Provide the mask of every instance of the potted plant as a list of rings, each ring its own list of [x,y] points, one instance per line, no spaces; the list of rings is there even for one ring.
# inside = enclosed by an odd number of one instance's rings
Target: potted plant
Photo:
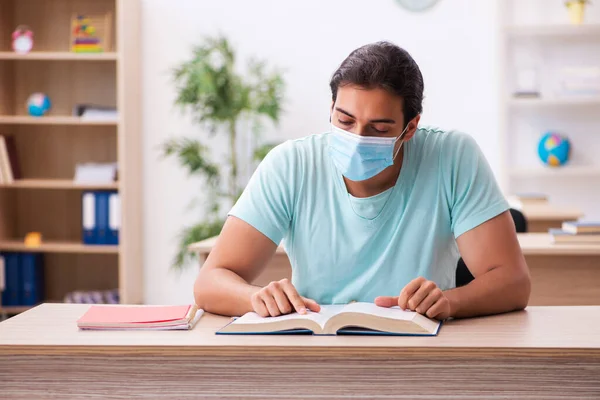
[[[583,23],[584,19],[585,4],[591,3],[589,0],[568,0],[564,1],[569,13],[569,17],[571,24],[579,25]]]
[[[201,129],[188,137],[174,137],[164,142],[161,147],[162,157],[175,157],[190,176],[202,176],[208,201],[205,205],[205,217],[201,220],[183,228],[178,238],[179,248],[171,266],[180,269],[195,256],[186,249],[191,244],[219,234],[226,217],[222,209],[231,207],[242,193],[245,183],[239,175],[239,171],[253,168],[276,145],[272,143],[259,143],[261,129],[265,122],[278,123],[281,114],[284,91],[284,83],[281,73],[277,70],[267,68],[266,62],[251,59],[246,64],[246,71],[242,72],[236,64],[236,53],[224,36],[206,37],[201,44],[195,47],[190,58],[175,68],[172,74],[177,93],[175,104],[184,112],[192,113],[193,120]],[[207,139],[216,135],[228,135],[228,159],[222,164],[214,159],[214,146]],[[252,137],[250,147],[240,151],[238,143],[242,133]]]

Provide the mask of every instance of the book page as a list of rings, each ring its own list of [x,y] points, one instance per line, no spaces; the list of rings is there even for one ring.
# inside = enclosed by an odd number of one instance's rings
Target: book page
[[[376,306],[374,303],[358,302],[356,303],[352,303],[347,305],[343,308],[342,312],[350,312],[367,314],[374,315],[380,317],[393,319],[400,320],[404,320],[411,321],[416,313],[412,311],[405,311],[396,306],[389,308]]]
[[[262,317],[255,313],[254,312],[248,313],[241,317],[236,319],[234,323],[237,324],[252,324],[269,323],[287,320],[301,320],[308,319],[316,322],[323,328],[329,318],[343,310],[345,306],[343,305],[323,305],[320,312],[318,313],[310,311],[303,315],[295,312],[290,314],[273,317]]]

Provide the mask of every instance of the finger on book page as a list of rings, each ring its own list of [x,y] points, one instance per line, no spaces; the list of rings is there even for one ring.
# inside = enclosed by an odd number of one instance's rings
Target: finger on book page
[[[398,301],[399,297],[397,296],[380,296],[375,299],[375,303],[377,306],[384,307],[391,307],[398,306]]]
[[[319,304],[314,300],[303,297],[301,298],[308,309],[314,312],[319,312],[321,309]]]
[[[306,314],[306,307],[304,302],[293,285],[288,280],[284,280],[281,285],[285,294],[291,303],[296,312],[300,314]]]

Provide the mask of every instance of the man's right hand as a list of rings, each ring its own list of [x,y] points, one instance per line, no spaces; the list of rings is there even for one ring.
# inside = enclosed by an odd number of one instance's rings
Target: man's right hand
[[[279,281],[274,281],[253,294],[251,298],[251,302],[253,310],[262,317],[277,316],[294,312],[301,314],[306,314],[307,309],[316,312],[320,312],[320,306],[314,300],[303,297],[299,295],[296,289],[288,279],[283,279]]]

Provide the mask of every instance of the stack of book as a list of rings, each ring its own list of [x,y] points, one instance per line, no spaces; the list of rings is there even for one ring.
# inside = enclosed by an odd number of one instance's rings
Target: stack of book
[[[550,229],[549,232],[552,238],[553,243],[580,243],[588,244],[593,243],[600,244],[600,222],[572,221],[562,223],[562,229]]]
[[[196,305],[168,306],[150,306],[140,305],[136,306],[116,305],[92,305],[77,322],[77,326],[83,330],[187,330],[192,329],[204,313],[204,310],[198,309]]]
[[[6,184],[13,183],[15,179],[20,179],[21,177],[20,167],[17,156],[15,139],[11,136],[0,135],[0,184]]]

